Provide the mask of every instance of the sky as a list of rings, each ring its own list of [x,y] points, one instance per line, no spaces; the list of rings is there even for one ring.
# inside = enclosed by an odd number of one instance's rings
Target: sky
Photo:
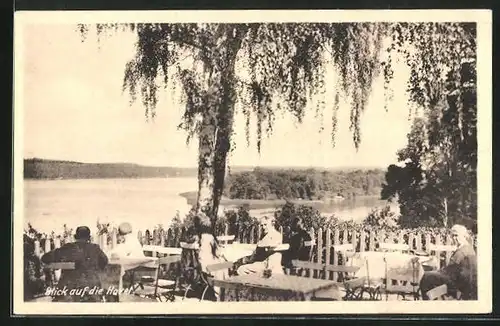
[[[197,145],[195,141],[187,147],[185,131],[177,130],[183,108],[168,89],[160,94],[155,122],[147,121],[140,100],[130,105],[130,96],[121,89],[125,64],[133,57],[135,37],[133,33],[119,33],[107,36],[98,41],[92,32],[84,43],[74,24],[44,25],[28,25],[24,31],[22,76],[23,80],[23,91],[24,158],[34,157],[95,163],[102,162],[123,162],[157,166],[193,167],[197,165]],[[408,72],[405,66],[399,65],[396,70],[393,85],[394,99],[388,103],[388,113],[384,108],[383,83],[379,80],[375,82],[370,100],[361,120],[361,146],[356,152],[349,127],[349,107],[345,104],[340,107],[336,147],[332,147],[330,136],[331,113],[327,110],[323,116],[325,131],[320,134],[320,120],[314,117],[314,109],[307,113],[304,122],[298,126],[290,115],[277,116],[273,134],[263,141],[260,156],[257,151],[255,137],[255,118],[252,122],[250,147],[246,143],[243,116],[237,113],[235,123],[236,147],[229,159],[229,164],[235,166],[308,166],[332,168],[353,166],[358,167],[385,167],[396,162],[396,151],[405,146],[410,125],[405,87]],[[333,107],[333,101],[329,101],[326,107]],[[335,76],[326,76],[330,81]]]

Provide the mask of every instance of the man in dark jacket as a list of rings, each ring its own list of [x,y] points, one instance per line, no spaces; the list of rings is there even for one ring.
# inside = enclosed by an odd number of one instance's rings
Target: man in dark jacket
[[[63,270],[59,281],[56,287],[60,290],[58,295],[54,296],[54,301],[79,302],[100,302],[101,296],[94,293],[90,294],[90,289],[101,289],[101,282],[98,272],[104,269],[108,263],[108,259],[106,255],[97,244],[90,243],[90,229],[84,225],[77,228],[75,235],[75,242],[65,244],[61,247],[54,250],[43,255],[41,259],[44,264],[48,264],[56,262],[75,262],[75,270]]]
[[[452,235],[454,242],[457,246],[457,250],[453,254],[448,265],[439,271],[427,272],[423,275],[420,285],[423,299],[428,300],[426,293],[430,290],[445,283],[448,287],[448,295],[455,296],[457,290],[460,291],[462,300],[477,300],[477,258],[473,247],[467,240],[469,236],[466,228],[461,225],[456,225],[452,227]]]
[[[311,242],[311,237],[308,232],[304,228],[302,222],[300,218],[297,217],[292,220],[291,227],[292,236],[291,236],[289,241],[290,247],[284,256],[284,266],[291,267],[292,261],[295,260],[308,261],[310,260]]]

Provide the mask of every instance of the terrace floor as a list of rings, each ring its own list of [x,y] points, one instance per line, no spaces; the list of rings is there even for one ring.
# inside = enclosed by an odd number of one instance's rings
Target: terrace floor
[[[175,297],[175,302],[182,302],[180,301],[189,302],[199,302],[199,298],[195,297],[191,297],[183,298],[183,295],[179,293],[174,295]],[[38,298],[37,298],[30,301],[31,302],[51,302],[51,297],[47,296],[43,296]],[[127,302],[144,302],[144,298],[143,298],[136,296],[130,296]],[[400,301],[404,299],[400,296],[399,297],[395,294],[389,294],[388,299],[388,301]],[[385,301],[385,294],[382,295],[382,300],[380,301]],[[362,300],[365,301],[369,300],[367,296]],[[408,296],[406,300],[414,300]],[[151,302],[156,302],[155,300],[151,299],[150,298]],[[166,304],[169,302],[165,302]]]

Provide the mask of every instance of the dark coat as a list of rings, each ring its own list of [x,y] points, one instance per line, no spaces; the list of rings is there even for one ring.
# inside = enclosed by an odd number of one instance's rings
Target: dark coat
[[[47,264],[55,262],[75,262],[75,270],[63,270],[57,286],[60,290],[66,286],[69,289],[79,289],[87,287],[93,288],[94,286],[101,287],[101,283],[98,271],[102,271],[108,263],[108,258],[97,244],[85,242],[75,242],[66,244],[61,247],[54,250],[43,255],[41,259],[43,263]]]
[[[423,298],[427,300],[426,292],[440,285],[445,284],[448,286],[448,294],[454,296],[456,291],[457,290],[461,292],[461,299],[466,300],[477,300],[477,259],[476,254],[472,246],[468,245],[464,245],[456,250],[453,254],[448,265],[439,271],[427,272],[424,275],[420,283],[420,287],[422,291]]]
[[[464,300],[477,300],[477,257],[472,245],[464,245],[456,250],[451,257],[448,265],[441,270],[442,273],[448,276],[455,288],[461,292]]]
[[[305,245],[305,242],[311,241],[311,237],[307,231],[302,229],[297,232],[291,236],[289,241],[290,247],[288,251],[283,255],[283,266],[291,266],[292,260],[310,261],[310,251],[311,247]]]

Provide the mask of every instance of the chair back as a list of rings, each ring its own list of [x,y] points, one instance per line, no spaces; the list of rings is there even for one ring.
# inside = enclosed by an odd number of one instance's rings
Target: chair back
[[[409,245],[405,244],[393,243],[379,243],[379,247],[380,251],[389,252],[396,252],[400,251],[401,252],[409,252],[410,249]]]
[[[55,263],[51,263],[44,266],[45,268],[53,270],[74,270],[75,268],[75,262],[53,262]]]
[[[151,245],[143,245],[143,251],[146,252],[152,252],[152,256],[156,256],[156,254],[171,255],[181,255],[182,251],[182,248],[172,247],[155,246]]]
[[[406,294],[415,294],[417,290],[418,286],[418,276],[420,264],[419,257],[415,257],[410,260],[412,273],[401,273],[397,270],[392,269],[388,269],[386,264],[386,288],[387,292],[391,293]]]
[[[309,253],[308,260],[311,262],[313,262],[314,258],[314,249],[316,245],[316,243],[315,239],[313,239],[309,241],[305,241],[304,244],[305,247],[309,247]]]
[[[448,290],[447,286],[448,285],[444,284],[443,285],[436,287],[428,291],[427,291],[426,295],[428,296],[429,300],[444,300],[447,294]]]
[[[206,266],[206,270],[210,273],[216,272],[222,270],[229,269],[233,267],[233,262],[221,262],[223,263],[219,263]]]
[[[348,244],[334,245],[333,247],[336,252],[344,253],[351,252],[355,252],[355,246],[354,244],[346,243]]]
[[[174,263],[180,262],[181,260],[181,256],[179,255],[172,255],[170,256],[160,257],[157,262],[158,266],[164,265],[168,265]]]
[[[198,250],[199,248],[199,243],[197,242],[192,243],[180,242],[180,246],[182,249],[191,250]]]
[[[316,270],[320,273],[320,275],[325,272],[325,265],[323,264],[311,262],[310,261],[292,260],[292,266],[297,269],[298,276],[303,276],[305,272],[309,271],[309,275],[312,275],[313,271]]]
[[[217,236],[217,240],[221,246],[224,246],[230,244],[230,242],[233,242],[235,238],[235,235],[226,235],[222,236]]]
[[[289,250],[290,246],[289,244],[285,243],[284,244],[280,244],[272,248],[273,251],[277,252],[281,252]]]

